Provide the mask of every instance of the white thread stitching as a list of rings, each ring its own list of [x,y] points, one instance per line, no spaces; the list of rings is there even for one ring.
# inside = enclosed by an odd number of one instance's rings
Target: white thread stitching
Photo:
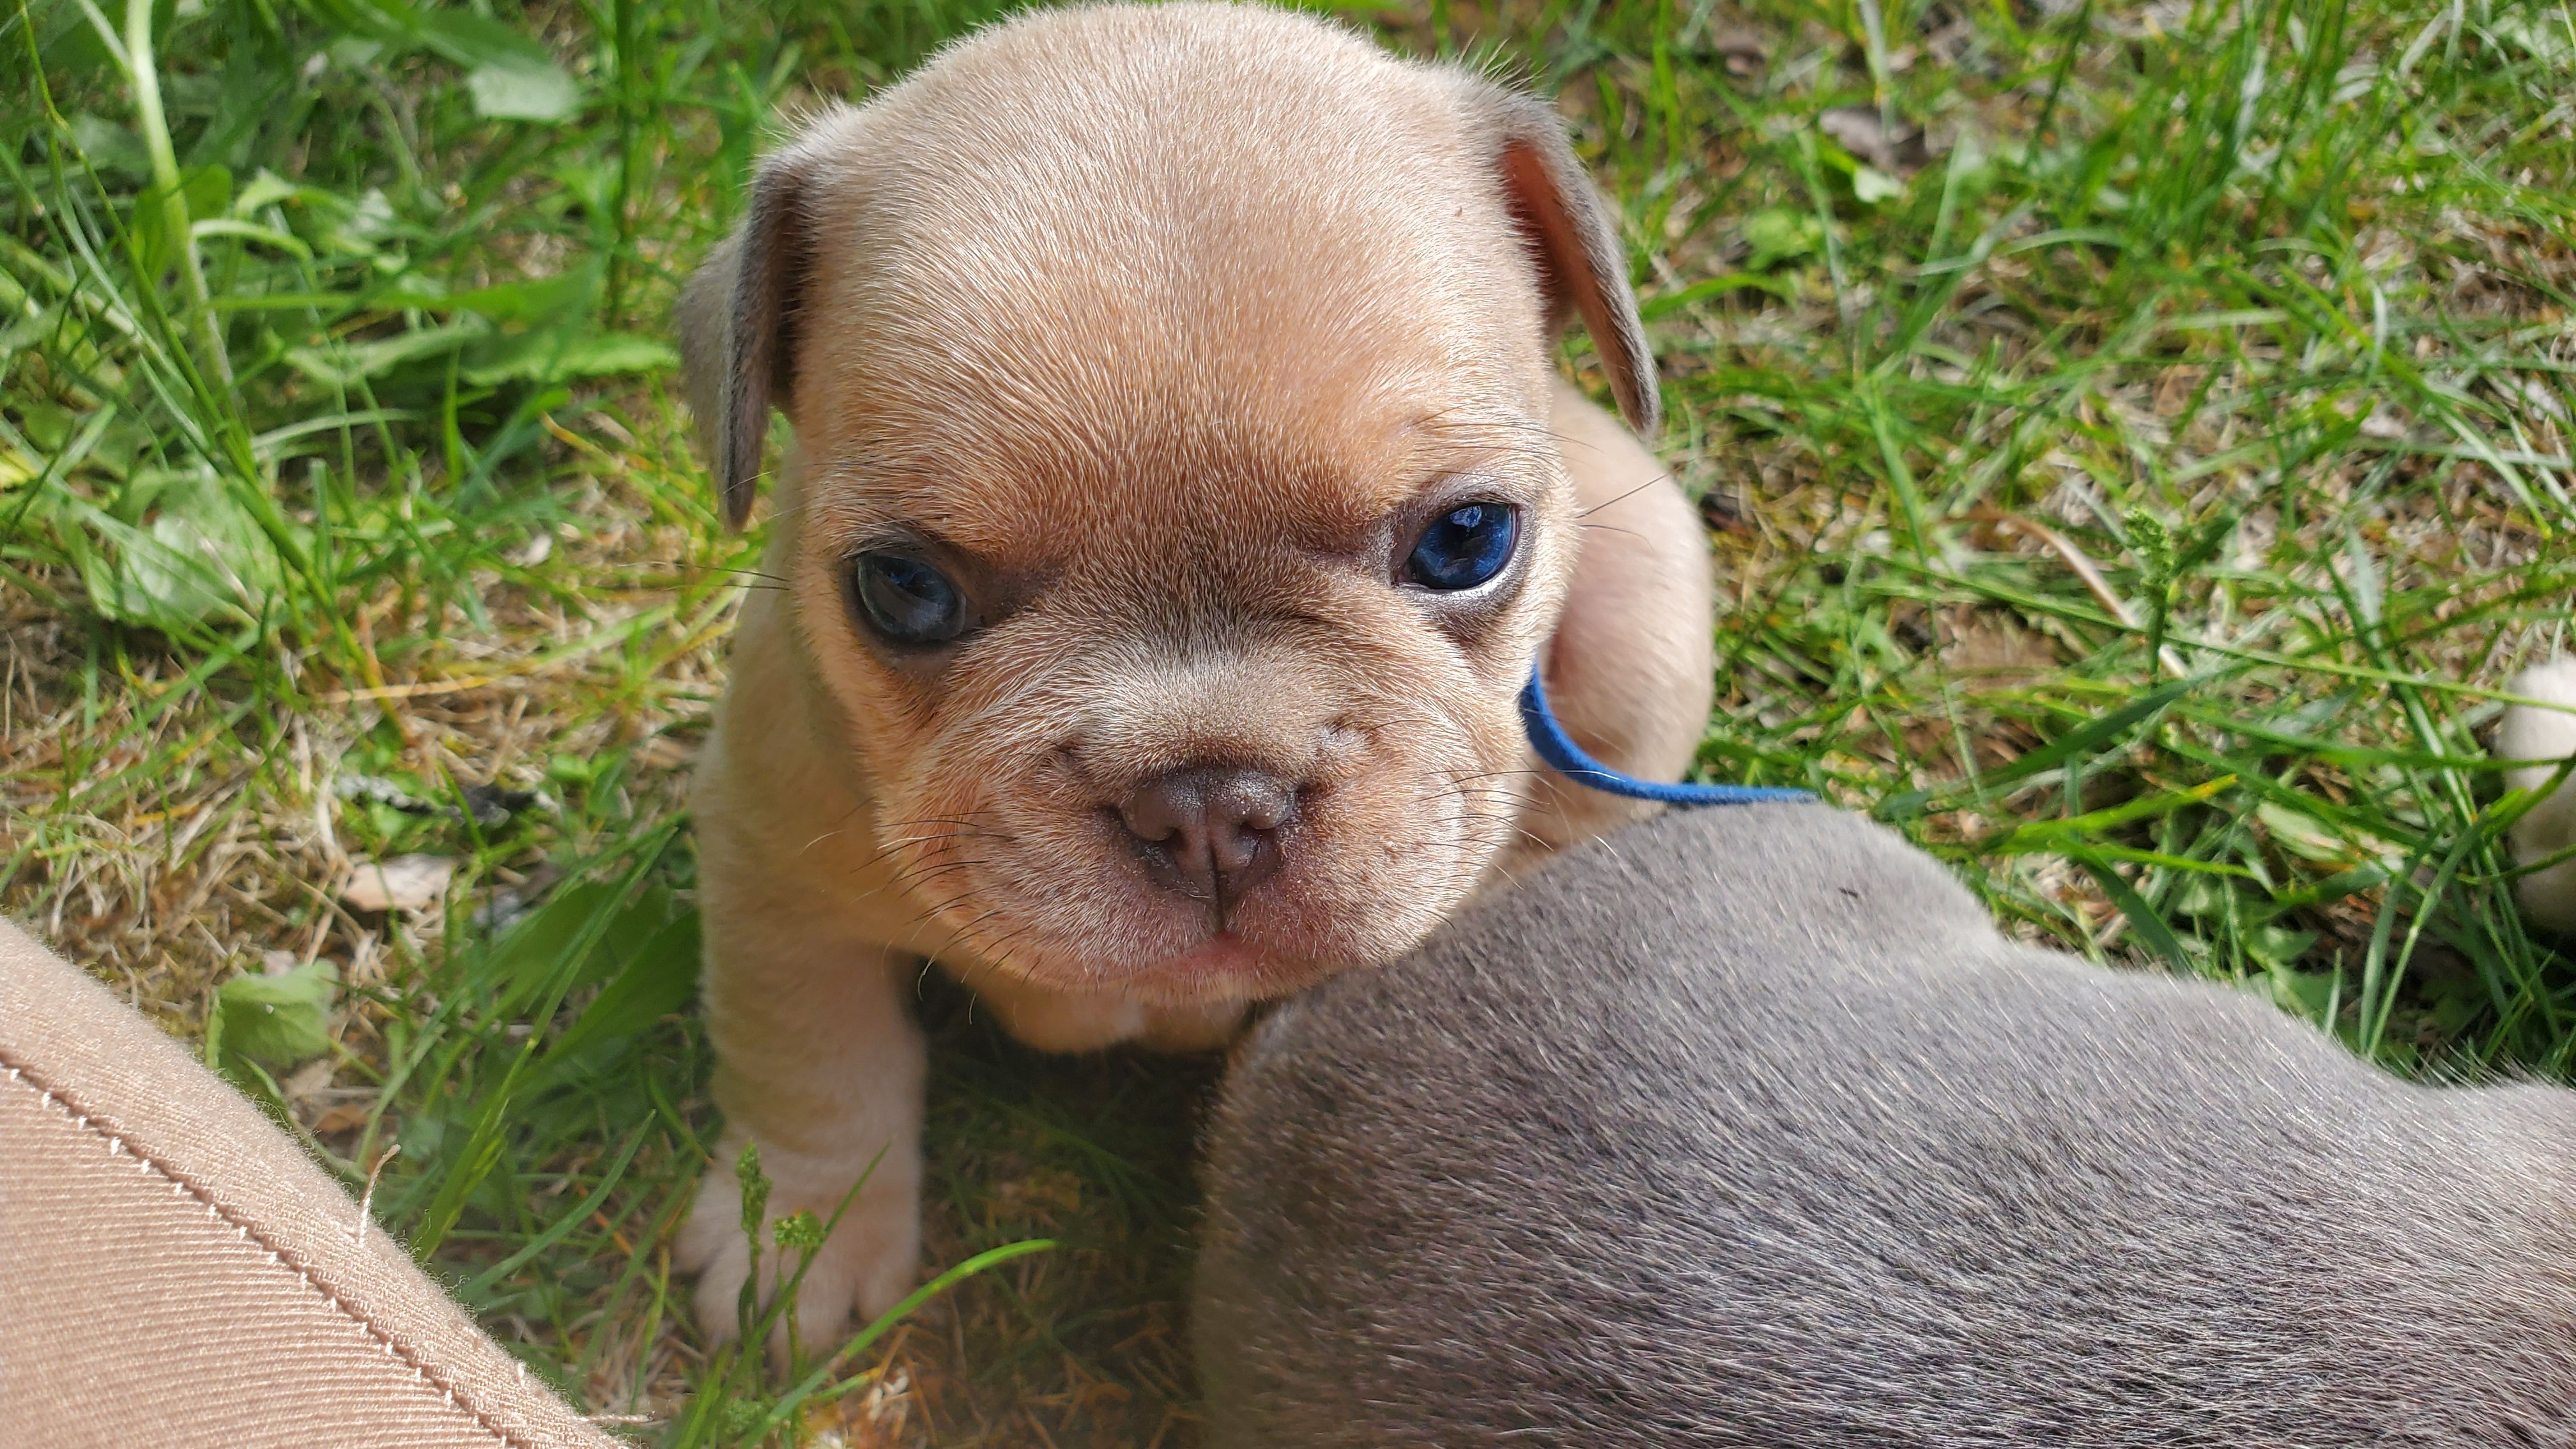
[[[229,1216],[213,1198],[166,1166],[132,1148],[52,1090],[39,1084],[40,1100],[47,1107],[57,1107],[81,1129],[105,1138],[112,1155],[131,1152],[145,1169],[161,1172],[179,1194],[193,1196],[206,1205],[210,1217],[234,1225],[241,1238],[264,1250],[271,1262],[295,1272],[308,1288],[352,1320],[381,1346],[387,1357],[407,1365],[421,1381],[436,1390],[452,1408],[468,1417],[497,1441],[514,1449],[540,1449],[537,1445],[502,1428],[484,1412],[467,1407],[453,1386],[406,1350],[399,1348],[391,1333],[343,1301],[306,1266],[289,1260],[279,1249],[253,1237],[249,1224]],[[23,1084],[27,1079],[20,1066],[6,1063],[6,1075],[13,1084]]]

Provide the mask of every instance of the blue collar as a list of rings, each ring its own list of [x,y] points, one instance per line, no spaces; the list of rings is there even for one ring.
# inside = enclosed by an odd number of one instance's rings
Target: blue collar
[[[1714,784],[1674,784],[1643,781],[1610,769],[1591,758],[1570,738],[1549,707],[1537,668],[1519,698],[1519,708],[1530,742],[1542,761],[1578,784],[1610,794],[1680,806],[1738,805],[1767,801],[1812,801],[1812,792],[1795,789]]]

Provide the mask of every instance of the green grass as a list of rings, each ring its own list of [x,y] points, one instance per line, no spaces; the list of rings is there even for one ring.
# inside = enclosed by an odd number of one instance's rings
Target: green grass
[[[866,92],[999,8],[972,0],[745,8],[666,0],[486,12],[388,0],[41,1],[0,12],[0,612],[0,902],[187,1035],[298,1129],[509,1345],[569,1394],[649,1442],[740,1442],[781,1405],[786,1383],[703,1349],[684,1326],[665,1242],[714,1137],[689,993],[695,925],[681,785],[715,693],[734,595],[758,543],[720,530],[659,340],[678,279],[728,222],[750,158],[801,101]],[[2499,833],[2514,811],[2480,742],[2510,672],[2563,646],[2570,617],[2576,20],[2564,4],[2266,0],[2151,5],[1759,1],[1350,11],[1403,49],[1481,57],[1560,90],[1583,152],[1619,201],[1666,376],[1666,456],[1707,509],[1722,564],[1720,708],[1702,758],[1716,776],[1808,784],[1899,825],[1958,866],[2019,929],[2105,960],[2243,980],[2404,1071],[2569,1070],[2576,1057],[2576,970],[2515,918]],[[940,1267],[1037,1238],[1056,1244],[973,1276],[866,1348],[797,1407],[806,1431],[855,1443],[1186,1443],[1187,1145],[1211,1063],[1034,1057],[935,990],[930,1253]],[[462,863],[441,909],[386,918],[338,902],[349,860],[410,852]]]

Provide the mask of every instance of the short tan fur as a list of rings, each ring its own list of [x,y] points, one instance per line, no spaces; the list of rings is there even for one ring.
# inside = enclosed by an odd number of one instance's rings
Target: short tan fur
[[[1669,780],[1688,767],[1709,708],[1709,560],[1694,512],[1635,434],[1654,428],[1657,385],[1614,228],[1546,105],[1454,67],[1404,62],[1323,21],[1250,5],[1102,5],[1028,15],[967,39],[862,107],[830,109],[761,167],[741,229],[706,262],[680,309],[692,399],[731,518],[749,514],[773,409],[793,424],[761,587],[750,591],[695,798],[709,955],[705,997],[731,1154],[757,1138],[778,1213],[830,1210],[873,1160],[875,1171],[799,1295],[804,1342],[898,1299],[916,1275],[924,1046],[906,1007],[924,956],[965,980],[1019,1037],[1046,1049],[1221,1043],[1248,1002],[1399,955],[1517,862],[1593,836],[1637,812],[1535,767],[1514,704],[1535,659],[1575,737],[1618,767]],[[888,643],[852,604],[854,560],[889,550],[934,566],[963,594],[964,633],[928,649]],[[1406,584],[1406,553],[1427,525],[1470,503],[1513,510],[1518,547],[1490,583],[1449,593]],[[748,1269],[730,1171],[717,1170],[683,1239],[705,1323],[723,1332]],[[1630,427],[1588,404],[1553,368],[1554,336],[1579,317]]]

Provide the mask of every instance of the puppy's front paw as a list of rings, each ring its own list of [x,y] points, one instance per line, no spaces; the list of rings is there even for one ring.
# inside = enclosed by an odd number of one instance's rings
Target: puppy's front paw
[[[784,1360],[791,1316],[797,1345],[810,1356],[837,1350],[854,1306],[862,1320],[871,1320],[894,1306],[914,1284],[919,1250],[917,1171],[890,1151],[870,1172],[868,1158],[851,1161],[764,1152],[760,1164],[772,1187],[760,1228],[760,1304],[763,1310],[802,1260],[802,1250],[777,1244],[775,1224],[802,1211],[827,1224],[856,1181],[868,1179],[813,1257],[796,1292],[793,1314],[782,1314],[770,1335],[770,1353]],[[693,1307],[701,1329],[712,1343],[730,1342],[739,1331],[739,1297],[751,1270],[751,1249],[742,1224],[742,1196],[734,1169],[743,1139],[731,1135],[707,1175],[675,1246],[681,1268],[699,1276]]]

